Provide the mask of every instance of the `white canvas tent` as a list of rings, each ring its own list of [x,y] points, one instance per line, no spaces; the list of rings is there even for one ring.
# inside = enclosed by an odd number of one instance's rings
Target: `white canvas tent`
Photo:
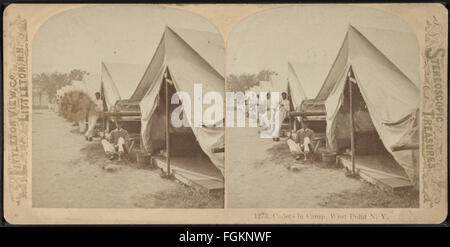
[[[281,98],[281,93],[286,92],[287,94],[287,88],[288,86],[286,78],[281,76],[277,74],[276,75],[274,74],[275,75],[270,75],[270,80],[269,78],[270,84],[271,92],[279,92]]]
[[[65,93],[78,92],[86,92],[86,86],[84,81],[74,80],[72,80],[69,84],[65,86],[60,89],[61,96],[64,96]]]
[[[72,80],[69,84],[61,88],[59,92],[63,97],[62,103],[69,103],[69,106],[66,105],[63,110],[64,110],[63,116],[71,121],[79,122],[80,129],[82,127],[84,122],[86,118],[85,113],[85,102],[82,95],[85,94],[87,89],[84,81],[76,80]],[[77,111],[72,111],[75,109]]]
[[[60,91],[60,96],[63,97],[65,93],[67,93],[71,87],[70,85],[66,85],[62,87],[61,86],[59,93]]]
[[[70,86],[69,85],[65,85],[67,86],[63,86],[61,89],[61,93],[63,97],[65,93],[67,93]]]
[[[259,81],[259,84],[252,87],[247,91],[252,91],[257,93],[262,92],[268,92],[266,93],[275,92],[280,92],[278,93],[286,92],[287,84],[286,82],[281,76],[277,75],[271,75],[268,81]]]
[[[341,48],[329,73],[316,99],[317,102],[324,102],[327,115],[327,139],[330,150],[338,150],[336,133],[346,131],[346,135],[350,135],[346,120],[340,110],[344,103],[345,91],[350,83],[354,89],[358,88],[367,109],[368,115],[354,116],[355,122],[360,128],[373,129],[377,132],[385,148],[404,169],[411,180],[418,165],[413,160],[413,150],[406,150],[394,152],[390,148],[401,140],[413,127],[415,120],[416,112],[419,107],[419,91],[414,81],[418,81],[418,72],[410,71],[406,73],[399,68],[412,68],[412,64],[402,65],[396,64],[402,62],[415,64],[419,58],[417,52],[395,51],[408,57],[396,62],[390,58],[397,56],[387,54],[380,49],[360,31],[354,27],[350,26]],[[415,38],[398,40],[397,38],[404,38],[407,34],[390,35],[393,31],[388,31],[384,38],[390,37],[390,44],[395,44],[399,50],[403,41],[407,50],[411,43],[417,42]],[[381,35],[382,31],[377,29],[377,34]]]
[[[288,62],[288,87],[287,91],[290,96],[294,109],[298,109],[304,100],[314,99],[316,96],[326,76],[329,69],[329,66],[321,64],[310,64],[304,63]]]
[[[192,102],[194,98],[194,84],[202,84],[202,94],[210,92],[218,92],[224,99],[224,42],[219,34],[214,33],[166,27],[156,52],[135,92],[130,99],[131,102],[140,100],[141,122],[141,142],[146,150],[150,151],[155,143],[165,140],[164,129],[165,116],[155,112],[160,102],[160,89],[165,86],[164,74],[168,74],[176,91],[185,92],[191,97]],[[224,153],[213,153],[213,147],[224,145],[224,129],[217,127],[207,127],[192,127],[192,131],[203,152],[207,155],[212,162],[223,174],[224,168]]]
[[[67,85],[62,87],[61,87],[60,91],[63,96],[64,94],[65,93],[67,89],[65,88],[69,87]]]
[[[101,83],[100,76],[96,75],[88,75],[84,77],[82,81],[74,80],[70,82],[71,83],[62,87],[56,91],[56,95],[60,97],[63,97],[65,93],[68,93],[76,91],[82,92],[89,96],[93,101],[95,98],[95,92],[100,92],[101,88]]]
[[[268,92],[268,93],[272,91],[273,90],[271,81],[259,81],[259,88],[258,86],[259,92]]]
[[[71,83],[71,85],[70,90],[73,91],[86,92],[86,85],[84,81],[74,80]]]
[[[286,92],[287,87],[287,83],[286,82],[281,76],[277,75],[271,75],[268,81],[262,81],[262,80],[258,82],[258,85],[254,85],[246,91],[256,92],[254,93],[267,92],[267,93],[274,92],[278,92],[281,94],[282,92]]]
[[[101,78],[99,75],[93,74],[89,74],[91,75],[88,75],[83,78],[83,82],[85,83],[86,90],[86,94],[88,95],[91,100],[95,100],[95,93],[101,91]]]
[[[262,90],[261,89],[258,85],[256,85],[252,86],[252,87],[248,89],[248,91],[258,93]]]
[[[145,70],[145,65],[135,64],[114,63],[108,62],[102,62],[102,66],[101,81],[102,89],[105,99],[108,110],[115,106],[116,102],[119,100],[129,99],[135,90]]]
[[[354,30],[364,37],[375,48],[385,57],[415,85],[419,87],[419,72],[417,68],[419,67],[419,60],[418,45],[416,36],[412,33],[391,30],[387,30],[372,28],[350,26],[349,31]],[[349,47],[344,43],[349,40],[347,35],[327,76],[315,99],[316,103],[319,103],[325,101],[339,76],[342,75],[344,67],[348,59],[349,52],[355,52],[349,51]]]

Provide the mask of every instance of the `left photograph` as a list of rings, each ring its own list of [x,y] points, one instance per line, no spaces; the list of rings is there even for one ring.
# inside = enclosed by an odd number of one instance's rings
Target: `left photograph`
[[[166,7],[146,6],[90,6],[66,10],[50,18],[42,24],[31,42],[32,80],[32,207],[37,208],[224,208],[224,133],[222,107],[225,83],[225,51],[223,38],[212,23],[200,16],[189,12]]]

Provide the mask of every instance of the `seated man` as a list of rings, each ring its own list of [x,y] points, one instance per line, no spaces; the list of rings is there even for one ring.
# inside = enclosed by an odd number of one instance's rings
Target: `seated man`
[[[127,147],[128,139],[128,133],[124,128],[123,130],[122,125],[119,121],[115,121],[117,128],[111,131],[109,135],[104,139],[101,142],[103,146],[105,152],[109,159],[112,160],[115,158],[116,154],[118,155],[118,161],[121,161],[121,159]]]
[[[301,121],[301,129],[299,129],[296,133],[296,140],[288,139],[287,143],[292,154],[295,155],[297,161],[301,158],[301,154],[305,155],[304,156],[304,160],[306,161],[307,160],[309,155],[313,150],[313,146],[311,141],[313,138],[314,134],[313,130],[309,129],[306,121]]]

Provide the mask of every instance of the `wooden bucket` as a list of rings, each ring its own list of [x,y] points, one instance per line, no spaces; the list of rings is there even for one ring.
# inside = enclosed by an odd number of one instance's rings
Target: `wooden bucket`
[[[136,154],[137,162],[137,163],[142,165],[146,165],[150,164],[150,159],[151,155],[148,153],[138,153]]]
[[[335,164],[336,162],[336,153],[332,152],[323,152],[322,155],[322,161],[327,164]]]

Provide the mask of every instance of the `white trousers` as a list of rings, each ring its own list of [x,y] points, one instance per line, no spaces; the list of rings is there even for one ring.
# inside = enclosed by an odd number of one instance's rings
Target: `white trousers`
[[[305,137],[303,143],[301,144],[299,144],[295,142],[291,139],[288,139],[287,142],[288,145],[291,153],[295,155],[302,154],[308,152],[310,152],[309,143],[310,145],[310,139],[309,137]]]
[[[94,136],[94,131],[98,118],[98,116],[96,115],[91,115],[93,116],[89,116],[88,121],[88,128],[85,134],[85,136],[89,138]]]
[[[123,147],[125,143],[124,138],[120,137],[118,140],[118,147],[117,151],[113,144],[108,141],[105,139],[104,138],[101,142],[103,147],[106,154],[113,154],[117,152],[122,153],[124,152],[124,147]]]
[[[78,121],[78,124],[79,130],[81,133],[85,132],[87,128],[86,127],[86,122],[85,120],[82,120]]]
[[[271,119],[272,127],[272,137],[277,138],[279,137],[279,133],[282,126],[282,124],[288,115],[288,113],[286,109],[282,108],[281,107],[277,113],[275,110],[274,114],[279,114],[278,117],[278,124],[276,121],[276,117],[274,117]]]

